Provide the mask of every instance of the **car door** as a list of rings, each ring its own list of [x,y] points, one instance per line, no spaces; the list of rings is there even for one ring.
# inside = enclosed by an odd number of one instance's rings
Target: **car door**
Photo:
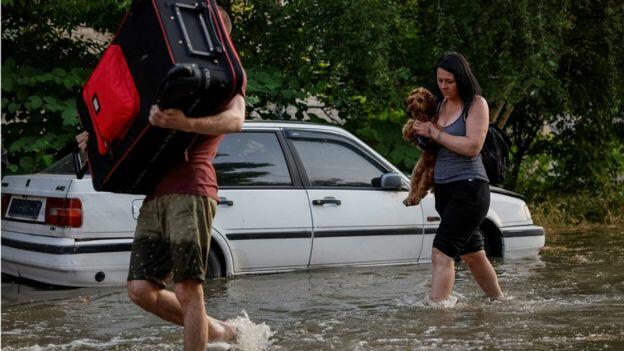
[[[292,161],[292,157],[283,143],[285,137],[277,130],[247,130],[243,132],[227,135],[221,143],[213,163],[218,177],[220,202],[213,227],[226,238],[233,257],[234,269],[236,273],[283,270],[307,267],[310,258],[312,227],[310,210],[306,193]]]
[[[371,152],[349,137],[329,132],[316,132],[297,130],[288,130],[286,134],[291,148],[302,173],[303,182],[306,187],[312,211],[313,223],[313,246],[310,266],[417,262],[420,253],[423,235],[423,220],[420,206],[406,207],[401,202],[407,195],[407,188],[391,191],[382,189],[378,183],[381,175],[392,171]]]

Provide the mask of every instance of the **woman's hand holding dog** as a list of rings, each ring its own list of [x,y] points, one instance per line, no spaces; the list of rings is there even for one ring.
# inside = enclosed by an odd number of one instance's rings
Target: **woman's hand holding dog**
[[[432,139],[437,140],[442,132],[438,125],[428,121],[427,122],[423,122],[415,120],[413,124],[413,130],[416,134]]]

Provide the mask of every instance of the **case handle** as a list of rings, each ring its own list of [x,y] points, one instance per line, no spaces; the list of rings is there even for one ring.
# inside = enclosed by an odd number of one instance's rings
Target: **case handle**
[[[213,33],[216,33],[215,29],[210,18],[209,12],[210,10],[202,1],[194,5],[176,2],[173,5],[176,18],[182,32],[187,49],[191,55],[201,56],[211,58],[215,56],[215,51],[222,52],[222,49],[218,41],[215,44],[208,28],[208,24]],[[193,47],[187,26],[183,18],[182,11],[188,11],[197,14],[200,26],[200,29],[209,51],[198,50]],[[205,14],[208,14],[208,23],[206,23]]]

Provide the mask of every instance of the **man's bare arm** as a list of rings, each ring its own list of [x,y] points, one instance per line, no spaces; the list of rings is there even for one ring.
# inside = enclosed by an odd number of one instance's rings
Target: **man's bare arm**
[[[245,102],[243,97],[239,94],[233,98],[222,112],[211,116],[192,118],[186,117],[182,111],[174,109],[169,109],[162,111],[156,106],[152,107],[149,118],[151,124],[159,127],[184,131],[208,135],[219,135],[241,131],[245,117]]]

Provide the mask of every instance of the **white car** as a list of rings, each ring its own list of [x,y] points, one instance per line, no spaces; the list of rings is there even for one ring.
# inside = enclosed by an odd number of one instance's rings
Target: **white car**
[[[211,277],[287,271],[332,266],[411,264],[430,261],[432,242],[440,218],[434,207],[434,197],[430,193],[418,206],[406,207],[401,202],[407,195],[409,179],[385,159],[353,135],[338,127],[303,123],[250,121],[246,123],[242,132],[225,136],[214,162],[218,175],[221,200],[213,227],[209,266]],[[71,158],[66,157],[42,173],[2,178],[2,273],[56,285],[81,287],[125,284],[133,233],[143,196],[94,192],[90,178],[76,179]],[[543,228],[533,224],[529,211],[521,196],[492,186],[491,207],[480,229],[484,234],[488,255],[509,258],[537,255],[545,240]]]

